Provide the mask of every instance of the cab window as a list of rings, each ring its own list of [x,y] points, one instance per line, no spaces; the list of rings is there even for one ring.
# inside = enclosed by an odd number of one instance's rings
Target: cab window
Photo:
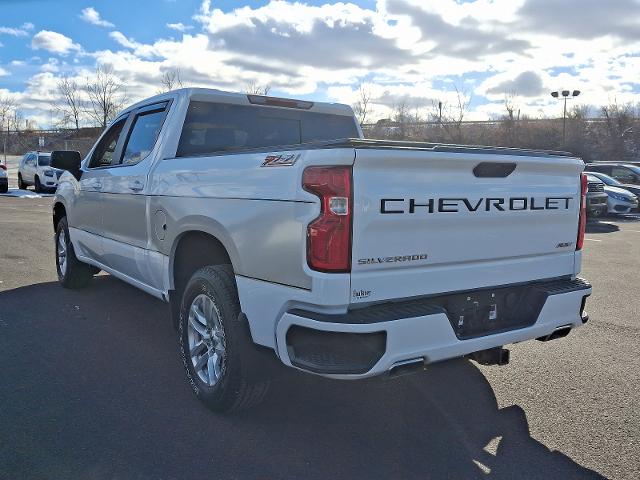
[[[107,167],[120,163],[115,158],[115,151],[121,134],[126,122],[127,117],[123,117],[115,122],[109,129],[99,142],[95,149],[88,168]]]
[[[162,125],[165,113],[165,106],[163,105],[158,108],[139,113],[136,117],[131,126],[130,133],[124,148],[124,153],[121,164],[135,164],[147,157],[151,152],[155,144]]]

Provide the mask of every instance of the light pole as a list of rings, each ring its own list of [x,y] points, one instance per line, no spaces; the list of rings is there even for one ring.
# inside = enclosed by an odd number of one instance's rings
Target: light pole
[[[566,104],[568,98],[574,98],[578,96],[581,92],[578,90],[568,91],[570,90],[564,90],[560,91],[555,91],[551,92],[551,96],[558,99],[561,95],[564,101],[563,116],[563,149],[566,143],[566,108],[567,102]]]

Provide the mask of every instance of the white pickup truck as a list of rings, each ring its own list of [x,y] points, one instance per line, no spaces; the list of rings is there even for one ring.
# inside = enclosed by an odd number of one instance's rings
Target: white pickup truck
[[[586,184],[582,160],[558,153],[496,148],[365,140],[348,106],[197,89],[181,89],[131,105],[114,120],[83,160],[77,152],[60,151],[52,153],[52,166],[64,169],[53,205],[57,271],[63,287],[82,288],[101,269],[169,303],[179,336],[179,350],[189,383],[200,399],[214,411],[227,411],[251,406],[263,397],[269,384],[269,363],[278,361],[297,369],[339,379],[356,379],[384,374],[394,375],[447,359],[466,356],[485,364],[505,364],[509,354],[502,346],[531,339],[547,340],[563,336],[588,320],[583,307],[592,287],[578,277],[584,233]]]

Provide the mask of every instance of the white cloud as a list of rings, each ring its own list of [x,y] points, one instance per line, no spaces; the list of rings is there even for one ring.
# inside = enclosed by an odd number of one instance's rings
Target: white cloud
[[[75,43],[68,37],[60,33],[46,30],[42,30],[32,37],[31,47],[35,50],[42,49],[54,53],[65,55],[71,51],[77,51],[81,50],[80,45]]]
[[[140,45],[135,42],[128,39],[125,35],[118,31],[114,31],[109,33],[109,36],[119,44],[127,48],[135,48]]]
[[[301,0],[271,0],[258,7],[243,6],[226,10],[215,7],[216,2],[203,1],[194,18],[194,25],[170,22],[166,27],[182,34],[178,38],[160,38],[148,43],[135,40],[135,32],[111,31],[112,49],[77,54],[68,64],[30,60],[48,74],[94,68],[93,63],[110,65],[127,87],[131,101],[156,93],[163,72],[179,69],[183,84],[241,91],[248,83],[271,84],[273,94],[287,96],[308,95],[352,104],[357,96],[357,83],[365,81],[372,91],[373,117],[386,117],[394,104],[405,101],[413,108],[429,111],[434,100],[454,102],[454,86],[465,87],[475,98],[467,118],[482,119],[502,113],[505,93],[516,92],[521,111],[531,115],[556,115],[558,106],[548,92],[562,88],[582,90],[579,103],[603,104],[614,95],[621,101],[640,101],[640,31],[630,27],[640,22],[638,0],[609,0],[605,2],[568,0],[572,24],[560,29],[561,16],[554,17],[552,0],[442,0],[427,2],[420,0],[377,0],[374,7],[363,7],[347,2],[310,5]],[[81,47],[63,35],[42,30],[33,38],[32,47],[64,54]],[[83,9],[92,21],[105,22],[94,8]],[[41,76],[28,90],[32,92],[47,79]],[[595,25],[593,18],[608,19]],[[544,3],[549,8],[540,8],[536,1]]]
[[[97,10],[92,7],[87,7],[82,10],[79,16],[82,20],[89,23],[97,26],[106,27],[114,27],[114,24],[101,18],[100,14]]]
[[[58,59],[56,58],[49,58],[47,62],[40,67],[41,72],[51,72],[55,73],[60,71],[60,63]]]
[[[120,45],[128,49],[132,49],[137,56],[144,57],[149,57],[155,55],[155,50],[153,46],[140,43],[132,39],[127,38],[125,35],[118,31],[109,32],[109,36],[114,40]]]
[[[190,25],[184,25],[183,23],[179,22],[177,23],[167,23],[166,26],[171,29],[174,30],[181,32],[185,32],[189,30],[192,30],[194,27]]]
[[[12,36],[19,37],[23,37],[28,35],[28,32],[26,28],[25,28],[26,24],[19,28],[0,26],[0,34],[10,35]],[[28,24],[29,25],[33,26],[32,24]]]
[[[5,76],[9,74],[9,72],[1,67],[0,68],[0,76]]]

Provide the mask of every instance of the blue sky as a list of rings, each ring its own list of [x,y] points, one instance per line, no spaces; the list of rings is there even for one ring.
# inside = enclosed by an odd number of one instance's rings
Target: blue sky
[[[371,120],[390,116],[402,104],[426,119],[433,111],[433,105],[440,101],[453,111],[459,91],[468,101],[467,119],[493,118],[504,113],[505,94],[512,97],[524,114],[535,116],[556,116],[559,107],[548,92],[562,88],[582,90],[580,102],[596,107],[612,101],[638,103],[640,93],[640,0],[464,0],[362,0],[349,2],[269,0],[246,2],[224,0],[90,1],[0,0],[0,99],[13,98],[22,115],[42,125],[64,121],[51,112],[60,100],[56,85],[64,75],[84,86],[98,66],[107,66],[126,87],[126,100],[132,102],[158,92],[163,74],[179,71],[184,85],[243,91],[250,84],[271,86],[271,94],[352,103],[357,100],[360,86],[371,96]]]

